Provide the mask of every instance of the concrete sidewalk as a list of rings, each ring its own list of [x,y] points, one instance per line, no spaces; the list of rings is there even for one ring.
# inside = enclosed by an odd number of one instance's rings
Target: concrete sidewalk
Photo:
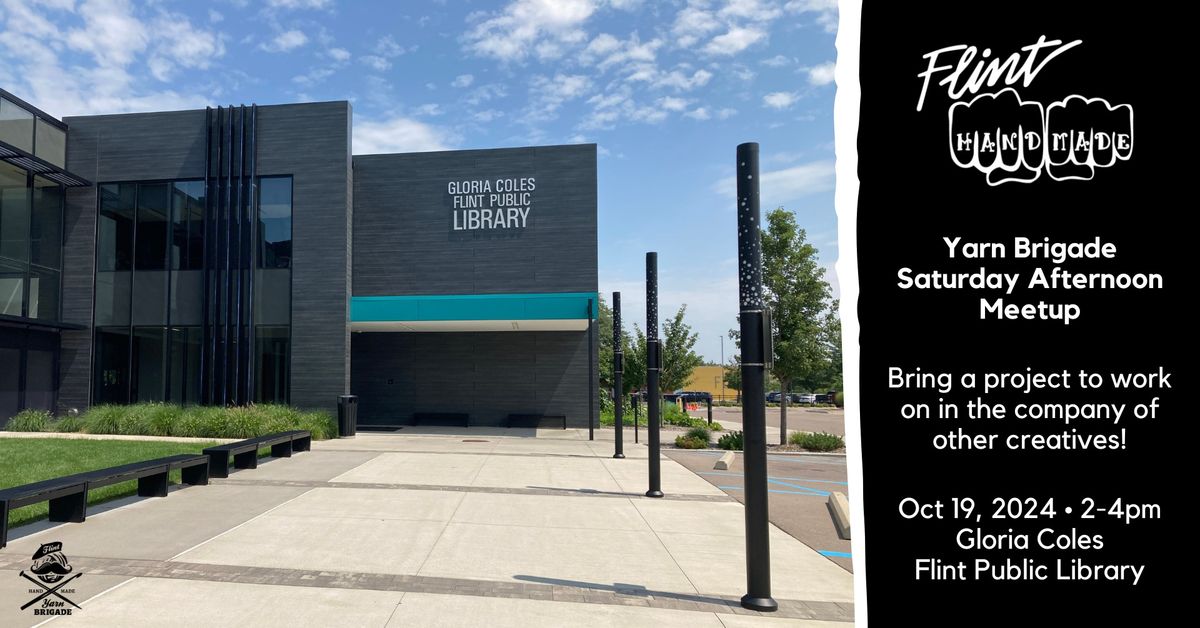
[[[51,625],[138,626],[241,624],[292,626],[641,626],[846,625],[853,616],[851,575],[775,527],[771,529],[773,583],[781,611],[769,615],[746,611],[736,603],[744,589],[743,506],[669,458],[661,460],[665,500],[646,499],[646,448],[627,439],[626,460],[612,460],[612,430],[597,431],[598,441],[588,442],[586,431],[445,429],[358,434],[357,438],[314,443],[312,452],[267,462],[206,486],[175,489],[167,499],[126,499],[92,511],[84,524],[36,524],[12,530],[9,546],[0,553],[0,591],[0,626],[31,626],[44,619],[18,609],[41,591],[17,576],[41,543],[60,540],[77,577],[70,599],[82,607],[71,616],[52,619]]]

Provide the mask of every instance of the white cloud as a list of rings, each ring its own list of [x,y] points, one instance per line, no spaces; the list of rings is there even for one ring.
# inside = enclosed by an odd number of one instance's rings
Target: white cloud
[[[581,27],[599,6],[597,0],[513,0],[503,10],[493,13],[477,12],[468,16],[468,21],[478,21],[464,36],[466,49],[480,56],[491,57],[503,62],[519,62],[536,53],[543,58],[552,58],[563,53],[564,48],[580,44],[586,40],[586,33]]]
[[[493,109],[486,109],[488,110],[479,111],[472,114],[472,118],[477,122],[484,123],[489,123],[499,118],[505,116],[503,112]]]
[[[793,61],[788,57],[781,54],[760,61],[761,64],[770,67],[782,67],[791,63]]]
[[[737,114],[737,110],[733,108],[721,108],[717,113],[717,118],[724,120],[732,117]]]
[[[737,18],[759,22],[773,20],[781,15],[780,9],[772,3],[765,3],[760,0],[728,0],[727,4],[718,11],[719,16],[729,19]]]
[[[308,38],[303,31],[293,29],[277,34],[271,41],[260,44],[259,48],[268,52],[288,52],[304,45],[308,42]]]
[[[711,116],[706,107],[700,107],[684,113],[683,116],[696,120],[701,121],[710,119]]]
[[[834,185],[834,161],[822,160],[802,164],[788,168],[760,173],[760,191],[764,206],[777,206],[813,194],[832,190]],[[714,186],[713,190],[732,199],[736,194],[736,178],[732,176],[719,180]]]
[[[378,71],[385,71],[391,68],[391,62],[384,58],[376,55],[364,55],[359,58],[359,61]]]
[[[463,74],[457,76],[451,83],[451,87],[462,88],[469,87],[474,81],[474,76],[470,74]]]
[[[526,121],[544,121],[556,118],[558,109],[566,102],[580,98],[592,88],[592,82],[590,78],[584,75],[567,75],[559,73],[552,77],[538,75],[533,78],[530,83],[531,102],[526,114]]]
[[[703,69],[699,69],[689,75],[679,70],[674,70],[664,73],[657,71],[647,76],[645,80],[652,86],[658,88],[671,88],[677,91],[689,91],[705,85],[713,76],[711,72]],[[630,77],[632,81],[635,77]]]
[[[217,23],[222,22],[224,18],[223,14],[215,10],[210,8],[208,11],[208,15],[209,21],[213,23]]]
[[[764,106],[774,109],[781,110],[789,108],[800,98],[798,92],[772,92],[763,96],[763,100]]]
[[[210,98],[197,92],[192,82],[180,89],[162,89],[156,80],[168,80],[178,68],[207,68],[226,52],[221,35],[192,24],[186,16],[175,14],[154,5],[139,15],[127,0],[86,0],[78,3],[61,1],[35,3],[18,1],[0,1],[0,55],[5,61],[5,70],[0,75],[6,87],[56,116],[190,108],[204,105]],[[69,62],[59,58],[69,54]]]
[[[491,83],[478,86],[472,90],[465,100],[468,104],[475,106],[492,100],[506,97],[508,93],[507,87],[503,84],[497,83]]]
[[[593,39],[579,55],[579,61],[585,65],[595,64],[598,70],[604,71],[614,66],[621,66],[624,72],[632,72],[642,65],[654,63],[656,56],[656,52],[663,44],[662,40],[656,39],[641,43],[638,33],[634,32],[628,39],[623,41],[607,34],[602,34]]]
[[[338,62],[347,62],[351,57],[351,53],[343,48],[332,48],[327,51],[327,55],[335,61]]]
[[[823,86],[833,83],[835,76],[835,64],[832,60],[806,69],[808,76],[809,83],[815,86]]]
[[[291,80],[297,84],[306,87],[314,86],[322,82],[336,71],[331,67],[317,67],[304,74],[295,76]]]
[[[705,45],[702,50],[707,54],[715,56],[732,56],[765,39],[767,35],[763,29],[750,26],[736,26],[731,28],[726,33],[716,36]]]
[[[292,9],[323,9],[332,6],[333,0],[267,0],[267,5],[273,8]]]
[[[677,15],[671,30],[678,45],[685,48],[693,46],[710,33],[721,28],[721,23],[712,12],[707,10],[707,3],[691,0],[688,6],[681,10]]]
[[[657,102],[658,106],[665,110],[678,112],[685,110],[689,102],[685,99],[676,97],[662,97]]]
[[[398,43],[392,35],[386,35],[378,40],[374,48],[374,52],[379,55],[386,58],[393,58],[401,55],[405,53],[406,49]]]
[[[416,107],[413,111],[414,114],[420,116],[439,116],[444,113],[438,103],[427,103]]]
[[[791,0],[783,6],[786,11],[800,14],[811,13],[816,14],[816,23],[829,33],[836,33],[838,22],[838,13],[837,0]]]
[[[456,139],[443,129],[403,116],[382,120],[356,119],[354,127],[353,147],[355,154],[370,154],[400,152],[419,152],[449,150]]]

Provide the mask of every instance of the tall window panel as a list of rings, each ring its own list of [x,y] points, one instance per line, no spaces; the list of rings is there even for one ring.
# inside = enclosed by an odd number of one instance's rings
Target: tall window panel
[[[23,169],[0,161],[0,261],[6,261],[12,264],[25,264],[29,262],[30,212],[30,190],[28,184],[28,173]]]
[[[130,321],[130,311],[132,292],[133,248],[136,184],[109,184],[100,186],[100,202],[97,229],[95,292],[94,316],[96,326],[128,325]]]
[[[129,402],[130,365],[130,331],[128,327],[119,328],[99,328],[95,329],[94,378],[94,402],[98,404],[121,404]]]
[[[134,253],[135,263],[133,278],[132,324],[136,326],[167,325],[167,257],[170,222],[170,183],[138,184],[137,189]]]
[[[257,389],[256,400],[261,403],[287,403],[289,398],[290,328],[282,326],[260,326],[255,329],[256,369],[255,381]]]
[[[170,319],[172,326],[195,326],[203,324],[204,219],[205,199],[205,187],[203,181],[175,182],[172,189],[171,212],[171,232],[169,252]]]

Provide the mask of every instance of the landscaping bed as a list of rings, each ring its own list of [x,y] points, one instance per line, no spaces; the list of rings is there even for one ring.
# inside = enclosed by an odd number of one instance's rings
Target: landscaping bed
[[[43,410],[25,410],[10,419],[5,427],[7,431],[32,432],[78,432],[82,433],[241,439],[290,430],[308,430],[315,441],[337,437],[336,420],[329,413],[321,411],[303,411],[283,405],[264,404],[230,407],[206,406],[181,406],[162,403],[140,403],[128,405],[96,405],[79,415],[56,418]]]
[[[177,442],[49,438],[0,439],[0,488],[6,488],[88,471],[178,454],[200,454],[204,448],[216,445],[216,442]],[[135,494],[138,481],[133,480],[89,491],[88,504],[95,504]],[[40,503],[15,509],[9,515],[9,528],[45,518],[48,514],[48,503]],[[171,472],[171,481],[178,483],[180,471]]]

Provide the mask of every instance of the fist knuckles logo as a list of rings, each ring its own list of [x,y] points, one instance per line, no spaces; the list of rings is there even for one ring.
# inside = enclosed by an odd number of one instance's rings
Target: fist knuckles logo
[[[989,185],[996,186],[1006,182],[1031,183],[1039,178],[1043,170],[1054,180],[1091,180],[1097,168],[1106,168],[1131,157],[1133,145],[1133,111],[1130,105],[1112,105],[1103,99],[1073,95],[1044,107],[1041,103],[1023,100],[1013,88],[1005,88],[994,94],[980,94],[968,102],[956,102],[949,109],[949,136],[951,157],[957,166],[984,172]]]
[[[1129,104],[1111,105],[1103,98],[1089,98],[1073,95],[1047,107],[1046,140],[1047,173],[1054,179],[1060,181],[1070,179],[1091,180],[1096,168],[1105,168],[1131,157],[1133,145],[1133,110]]]

